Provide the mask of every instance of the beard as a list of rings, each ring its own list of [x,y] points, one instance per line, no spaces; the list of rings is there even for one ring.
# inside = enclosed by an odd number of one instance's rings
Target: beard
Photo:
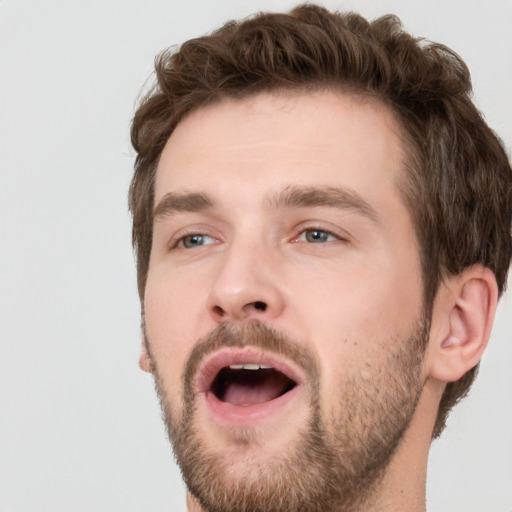
[[[424,351],[429,331],[428,322],[417,322],[410,337],[385,344],[386,355],[377,366],[367,365],[365,373],[358,371],[342,375],[338,390],[339,402],[333,412],[322,411],[320,396],[320,371],[315,355],[261,322],[252,321],[238,326],[222,324],[195,345],[187,362],[183,376],[183,390],[181,410],[169,400],[156,363],[153,359],[155,383],[169,437],[188,490],[206,512],[327,512],[333,510],[354,512],[369,504],[413,416],[423,385],[421,374]],[[243,458],[243,470],[233,470],[233,458],[218,452],[199,431],[196,411],[198,397],[193,384],[197,371],[206,356],[224,347],[246,347],[250,346],[287,357],[305,370],[308,376],[309,416],[300,428],[290,424],[295,438],[278,452],[264,459],[243,455],[243,447],[265,445],[258,427],[242,429],[233,440],[232,457]]]

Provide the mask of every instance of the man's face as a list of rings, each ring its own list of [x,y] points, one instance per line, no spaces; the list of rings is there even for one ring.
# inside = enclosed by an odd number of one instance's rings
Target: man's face
[[[157,169],[153,242],[144,302],[147,343],[171,439],[189,489],[207,510],[326,510],[342,505],[348,510],[367,499],[381,477],[412,416],[422,387],[422,350],[429,330],[422,315],[422,286],[416,238],[398,185],[405,159],[396,122],[388,110],[374,101],[329,92],[264,94],[238,101],[225,101],[197,110],[180,123],[167,143]]]

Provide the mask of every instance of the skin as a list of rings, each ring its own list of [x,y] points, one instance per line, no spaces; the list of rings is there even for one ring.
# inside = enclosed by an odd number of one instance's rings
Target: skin
[[[416,236],[400,188],[405,156],[400,137],[400,129],[392,113],[377,101],[325,91],[307,94],[297,93],[262,94],[239,101],[225,101],[196,110],[179,124],[162,153],[156,175],[155,206],[171,194],[201,193],[209,197],[213,206],[195,211],[164,212],[155,219],[152,248],[144,302],[146,331],[151,353],[143,342],[140,366],[148,372],[156,366],[170,407],[179,419],[182,409],[182,373],[194,345],[221,323],[237,324],[253,319],[266,323],[310,350],[317,359],[320,372],[320,409],[326,424],[339,408],[338,384],[351,377],[371,378],[371,370],[387,364],[385,355],[409,335],[422,313],[422,284]],[[425,476],[428,451],[437,408],[445,383],[457,379],[478,362],[487,342],[497,299],[495,280],[489,270],[474,267],[445,280],[436,298],[425,360],[421,370],[422,392],[412,421],[366,511],[425,510]],[[198,406],[196,428],[203,441],[233,462],[233,474],[248,471],[245,460],[262,461],[290,449],[307,418],[310,406],[304,394],[298,394],[291,406],[257,425],[242,452],[235,442],[238,427],[220,426],[202,404]],[[275,198],[290,187],[311,190],[336,190],[358,198],[359,208],[345,204],[308,206],[278,203]],[[188,510],[201,511],[199,504],[189,495]],[[198,244],[189,236],[198,234],[204,235]]]

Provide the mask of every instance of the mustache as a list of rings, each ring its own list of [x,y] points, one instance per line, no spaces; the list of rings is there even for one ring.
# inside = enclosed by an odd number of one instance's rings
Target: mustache
[[[252,320],[239,324],[233,324],[225,323],[218,326],[205,337],[200,339],[193,348],[186,363],[183,375],[183,382],[186,390],[191,390],[193,386],[193,379],[197,374],[204,360],[210,355],[225,347],[245,348],[250,347],[267,351],[292,361],[304,370],[312,383],[319,383],[319,363],[314,353],[306,346],[293,341],[287,336],[272,327],[257,320]]]

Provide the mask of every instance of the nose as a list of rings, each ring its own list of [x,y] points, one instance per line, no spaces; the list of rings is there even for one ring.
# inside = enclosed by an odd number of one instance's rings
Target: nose
[[[219,258],[218,272],[215,278],[207,300],[207,308],[216,322],[239,321],[250,319],[265,320],[271,320],[280,316],[284,308],[284,299],[281,287],[281,282],[278,277],[276,257],[272,257],[272,252],[261,247],[257,248],[252,244],[237,243],[230,246]]]

